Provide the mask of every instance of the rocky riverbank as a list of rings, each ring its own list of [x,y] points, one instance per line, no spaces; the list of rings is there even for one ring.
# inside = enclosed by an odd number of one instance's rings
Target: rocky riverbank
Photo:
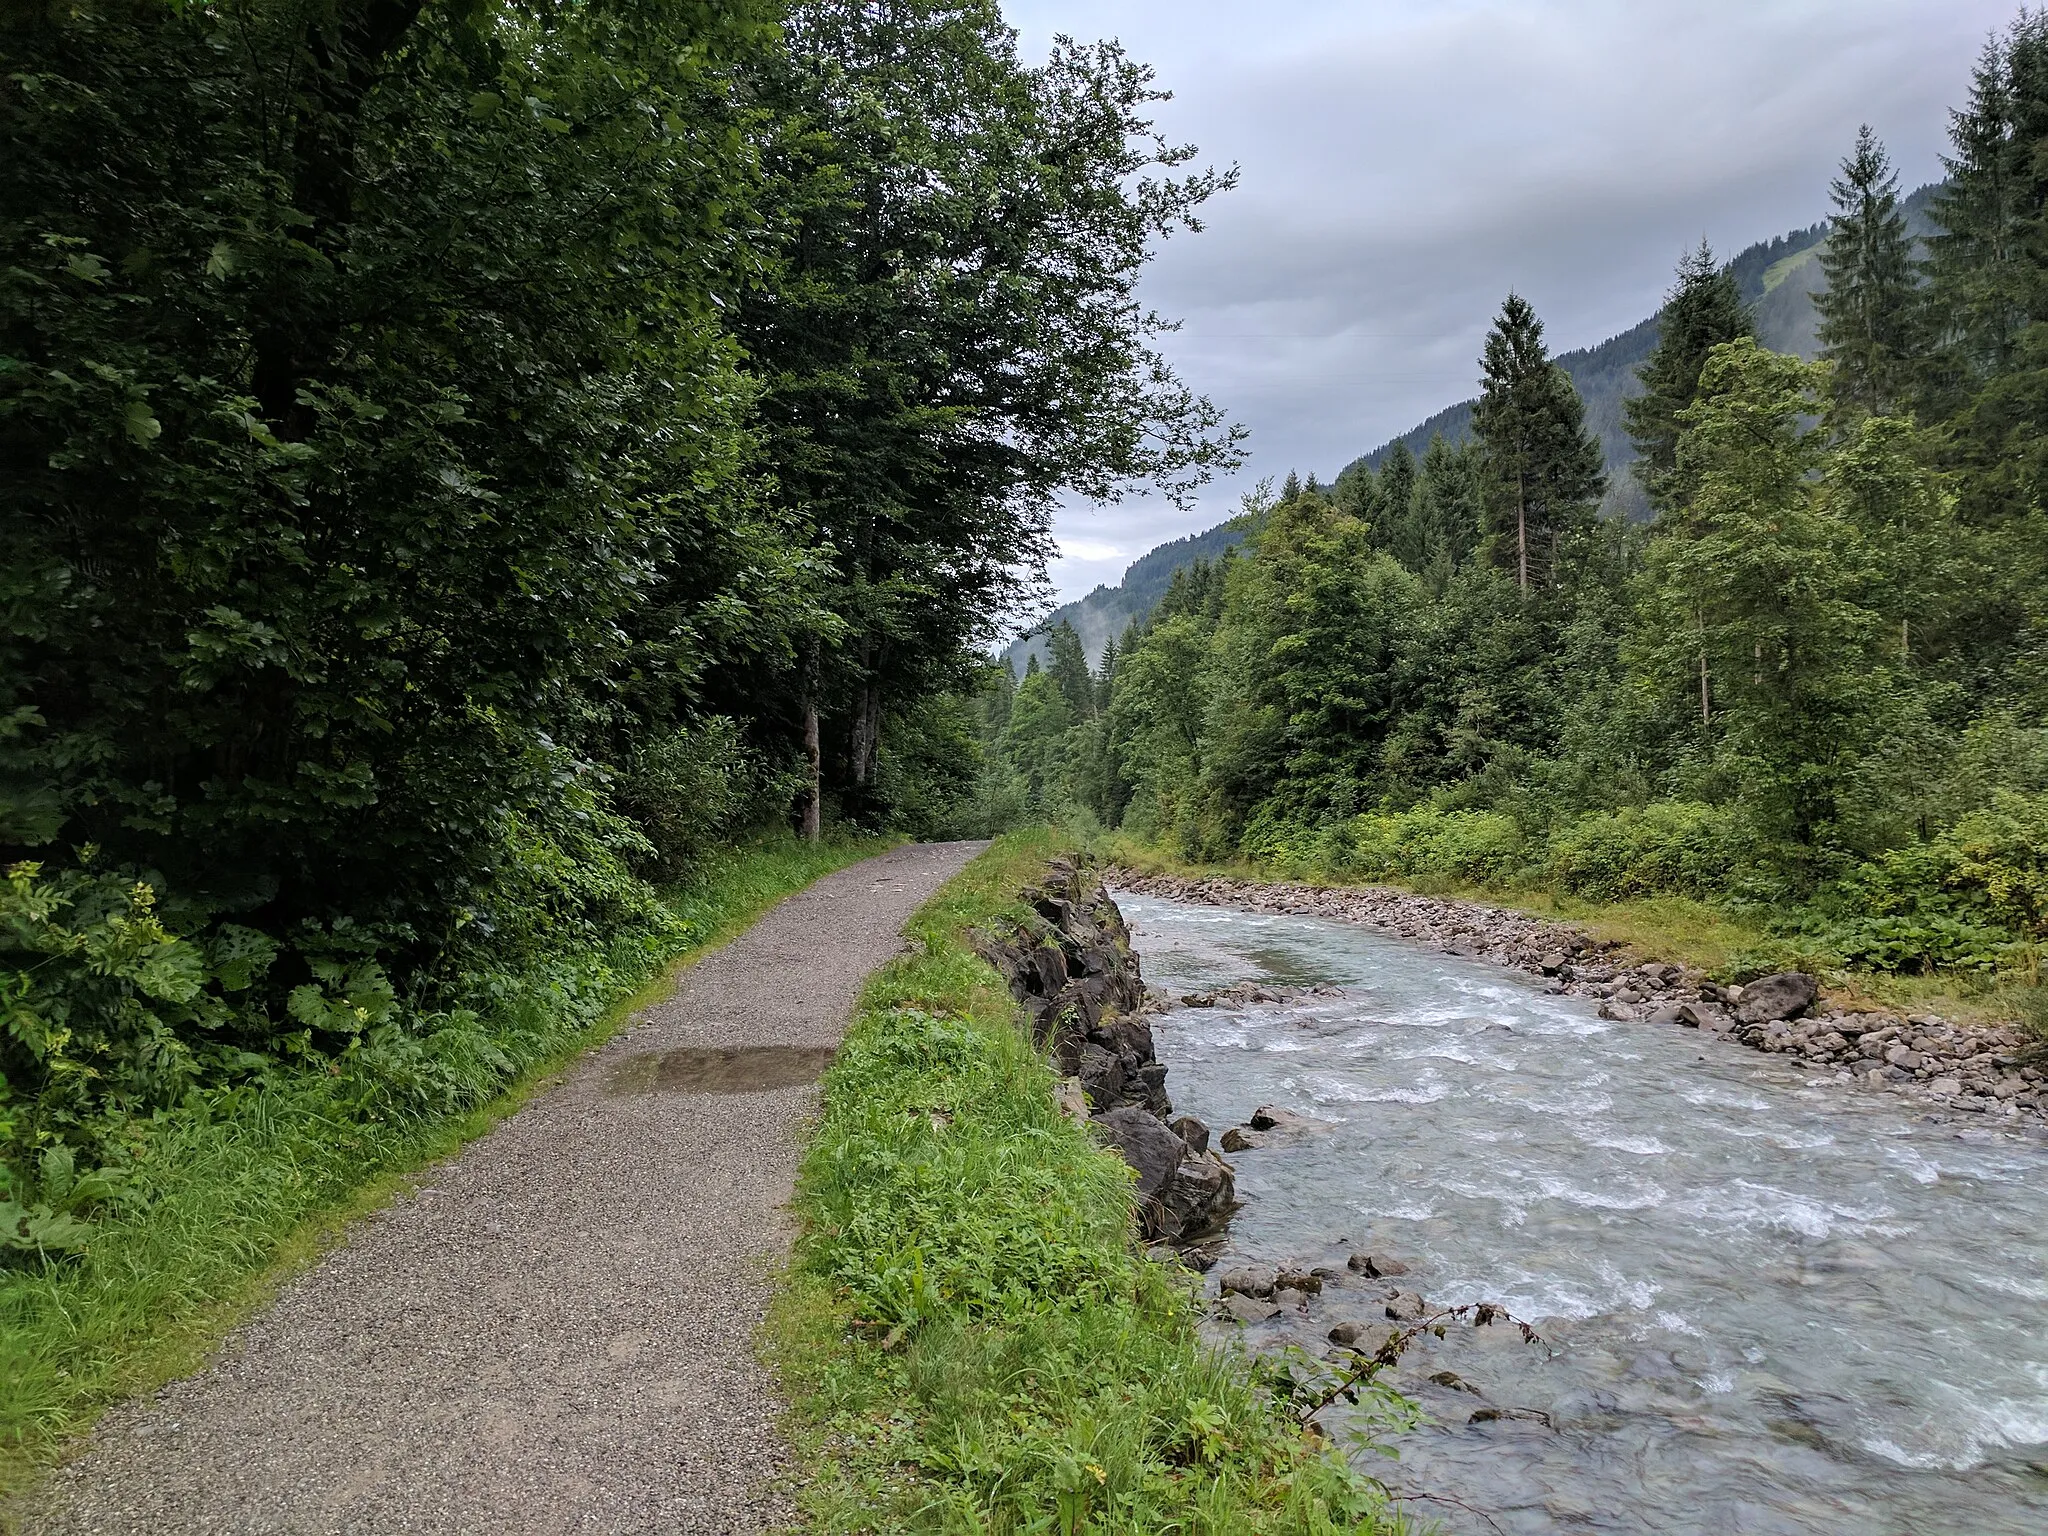
[[[2048,1118],[2048,1074],[2024,1058],[2025,1038],[2013,1028],[1968,1028],[1938,1017],[1857,1010],[1827,999],[1813,977],[1795,972],[1757,979],[1746,986],[1723,986],[1684,965],[1625,961],[1616,942],[1597,940],[1575,927],[1484,904],[1375,887],[1334,889],[1299,884],[1148,874],[1118,867],[1105,872],[1106,883],[1118,889],[1174,900],[1346,921],[1429,945],[1443,952],[1503,964],[1545,978],[1547,991],[1598,998],[1602,1017],[1617,1021],[1694,1028],[1795,1060],[1845,1087],[1900,1094],[1942,1109],[2039,1124]]]
[[[979,951],[1000,971],[1031,1023],[1035,1040],[1058,1064],[1062,1105],[1092,1126],[1136,1171],[1141,1229],[1145,1238],[1183,1249],[1219,1232],[1237,1203],[1231,1166],[1210,1148],[1208,1129],[1192,1116],[1174,1117],[1149,1025],[1146,990],[1121,912],[1098,878],[1064,859],[1050,862],[1044,882],[1022,894],[1033,915],[1009,933],[982,936]]]

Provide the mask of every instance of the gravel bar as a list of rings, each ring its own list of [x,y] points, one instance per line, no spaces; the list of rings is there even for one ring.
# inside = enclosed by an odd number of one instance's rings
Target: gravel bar
[[[208,1370],[108,1413],[81,1453],[47,1480],[20,1527],[27,1533],[206,1533],[210,1536],[390,1536],[394,1533],[740,1533],[778,1528],[792,1513],[773,1485],[787,1465],[772,1382],[754,1353],[774,1263],[789,1249],[789,1200],[820,1066],[844,1030],[864,977],[899,951],[906,917],[985,845],[958,843],[902,847],[822,879],[682,974],[677,990],[536,1101],[422,1179],[416,1191],[364,1223],[231,1339]]]

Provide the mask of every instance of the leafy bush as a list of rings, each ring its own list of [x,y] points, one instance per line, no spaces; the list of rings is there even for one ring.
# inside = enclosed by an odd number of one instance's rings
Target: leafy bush
[[[795,792],[794,774],[774,772],[746,743],[739,721],[714,715],[674,730],[635,750],[613,796],[619,810],[636,825],[646,844],[630,861],[653,878],[680,879],[733,832],[761,817],[771,804],[779,812]]]
[[[1486,810],[1443,810],[1421,807],[1408,811],[1360,815],[1346,826],[1348,846],[1343,855],[1347,870],[1369,877],[1475,884],[1502,883],[1527,862],[1529,851],[1521,826],[1510,815]]]
[[[1738,815],[1729,808],[1684,801],[1660,801],[1642,807],[1584,816],[1552,831],[1544,854],[1544,873],[1556,889],[1600,901],[1650,894],[1715,895],[1727,889],[1731,871],[1746,861],[1752,842]]]

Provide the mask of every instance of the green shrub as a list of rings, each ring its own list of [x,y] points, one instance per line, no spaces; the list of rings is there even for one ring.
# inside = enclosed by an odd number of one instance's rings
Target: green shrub
[[[1486,885],[1504,882],[1527,862],[1528,850],[1524,834],[1515,819],[1501,812],[1481,810],[1444,810],[1420,806],[1409,811],[1360,815],[1348,824],[1348,869],[1368,877]]]
[[[1749,857],[1751,839],[1734,810],[1687,801],[1659,801],[1645,806],[1583,816],[1554,830],[1547,840],[1544,875],[1556,890],[1597,900],[1611,901],[1640,895],[1675,894],[1706,897],[1726,891],[1731,873]]]
[[[710,851],[740,828],[780,811],[796,791],[792,774],[774,770],[746,744],[740,723],[725,716],[712,716],[677,728],[637,749],[619,779],[613,797],[618,809],[634,823],[647,846],[634,850],[633,865],[651,877],[672,881],[683,877]]]

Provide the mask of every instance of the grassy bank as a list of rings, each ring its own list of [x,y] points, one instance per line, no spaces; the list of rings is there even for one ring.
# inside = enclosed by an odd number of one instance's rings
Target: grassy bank
[[[666,990],[674,966],[718,946],[786,894],[887,845],[875,839],[811,845],[780,837],[716,855],[693,883],[664,897],[678,919],[658,951],[630,942],[585,967],[581,989],[567,987],[560,972],[507,991],[484,1021],[494,1077],[472,1106],[454,1113],[354,1113],[328,1073],[285,1076],[199,1098],[147,1127],[130,1213],[111,1217],[78,1257],[0,1273],[0,1493],[15,1493],[108,1403],[193,1370],[229,1327],[273,1294],[280,1281],[315,1258],[354,1219],[390,1200],[414,1172],[488,1130],[548,1083],[554,1073],[616,1031],[642,1003]]]
[[[1129,1171],[1054,1109],[1052,1072],[1027,1039],[1005,986],[970,947],[969,931],[1022,913],[1017,896],[1058,846],[1048,833],[1004,837],[913,918],[914,951],[875,975],[825,1087],[823,1115],[799,1179],[800,1242],[771,1326],[771,1348],[795,1407],[800,1497],[818,1532],[1185,1532],[1192,1536],[1289,1536],[1394,1529],[1379,1489],[1311,1435],[1242,1358],[1203,1350],[1196,1337],[1197,1306],[1187,1271],[1148,1260],[1134,1245]]]
[[[1126,833],[1108,833],[1092,845],[1101,856],[1139,870],[1194,876],[1218,875],[1247,880],[1296,880],[1335,887],[1374,884],[1485,903],[1573,924],[1596,938],[1622,943],[1629,958],[1688,964],[1727,982],[1775,969],[1799,966],[1822,975],[1832,996],[1901,1013],[1933,1013],[1964,1023],[2003,1023],[2034,1017],[2041,989],[2025,974],[1946,969],[1914,976],[1844,969],[1828,955],[1803,949],[1749,916],[1685,895],[1656,895],[1598,901],[1516,882],[1478,883],[1449,879],[1388,876],[1366,881],[1295,863],[1276,864],[1242,858],[1221,862],[1191,862]]]

